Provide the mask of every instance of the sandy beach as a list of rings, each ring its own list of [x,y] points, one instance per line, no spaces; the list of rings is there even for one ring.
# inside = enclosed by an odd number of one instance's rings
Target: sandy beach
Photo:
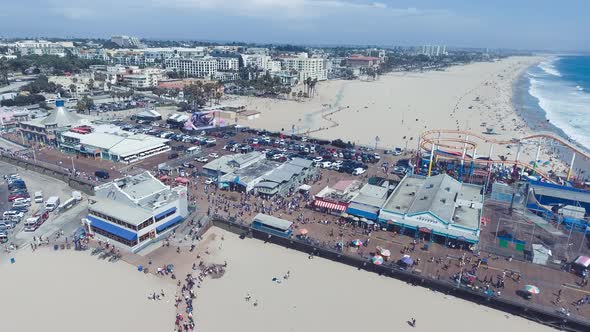
[[[261,331],[293,331],[410,331],[414,330],[425,331],[549,331],[553,329],[502,312],[419,287],[415,287],[394,279],[378,275],[320,258],[310,259],[303,253],[253,239],[241,240],[234,234],[213,227],[209,232],[217,234],[215,241],[209,245],[212,254],[205,259],[213,264],[227,261],[228,265],[225,275],[219,279],[207,279],[199,290],[196,305],[198,315],[197,327],[202,331]],[[410,327],[407,321],[416,318],[416,328]],[[245,298],[249,293],[252,298],[247,302]],[[289,272],[288,280],[283,278]],[[276,277],[280,282],[272,281]]]
[[[2,317],[2,330],[19,332],[40,331],[85,331],[89,332],[120,331],[171,331],[175,312],[174,303],[175,283],[169,279],[162,279],[150,274],[139,273],[135,267],[123,262],[113,263],[98,259],[89,252],[76,252],[72,250],[55,252],[44,248],[33,253],[26,248],[16,252],[16,264],[10,264],[4,256],[0,266],[0,317]],[[161,301],[148,300],[147,295],[162,290],[167,294]]]
[[[495,132],[492,138],[499,140],[507,140],[528,135],[533,132],[515,110],[512,101],[514,82],[528,67],[541,61],[543,57],[512,57],[494,62],[483,62],[451,67],[443,71],[391,73],[380,77],[374,81],[348,81],[340,80],[321,82],[316,95],[311,99],[302,101],[290,100],[276,100],[252,97],[241,97],[230,100],[233,104],[246,105],[247,109],[261,112],[258,119],[242,121],[242,125],[290,133],[294,132],[327,139],[341,139],[363,145],[374,146],[376,135],[379,139],[378,146],[384,148],[402,147],[410,150],[418,148],[418,138],[423,131],[435,129],[462,130],[482,134],[489,128]],[[521,152],[525,163],[533,159],[537,148],[526,145]],[[495,147],[495,160],[497,155],[516,156],[516,148]],[[487,145],[480,145],[477,154],[486,155],[489,149]],[[548,160],[548,156],[543,152],[540,159]]]

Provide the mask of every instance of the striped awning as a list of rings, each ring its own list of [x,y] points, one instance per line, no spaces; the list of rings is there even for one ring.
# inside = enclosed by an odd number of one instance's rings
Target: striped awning
[[[340,203],[335,203],[319,200],[315,200],[313,204],[317,207],[324,208],[332,210],[341,211],[341,212],[346,210],[347,208],[348,207],[344,204]]]

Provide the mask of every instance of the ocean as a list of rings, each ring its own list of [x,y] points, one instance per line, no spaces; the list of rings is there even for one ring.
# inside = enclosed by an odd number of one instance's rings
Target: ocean
[[[590,56],[557,56],[530,67],[515,84],[513,101],[516,108],[523,116],[532,129],[554,131],[577,142],[585,148],[590,151]]]

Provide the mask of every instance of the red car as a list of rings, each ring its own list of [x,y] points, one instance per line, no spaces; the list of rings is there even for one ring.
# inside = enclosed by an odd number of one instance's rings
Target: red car
[[[31,197],[29,195],[19,194],[13,194],[15,195],[10,195],[8,196],[8,200],[9,202],[13,202],[15,199],[20,198],[27,198]]]

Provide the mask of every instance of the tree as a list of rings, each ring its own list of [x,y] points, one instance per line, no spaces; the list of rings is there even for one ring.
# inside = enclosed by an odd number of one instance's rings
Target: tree
[[[77,95],[77,86],[74,84],[70,84],[69,87],[70,95],[73,96]]]
[[[94,86],[94,81],[93,79],[89,79],[89,82],[88,80],[87,86],[92,96],[93,92]]]
[[[87,111],[89,115],[90,112],[90,109],[94,106],[94,102],[93,99],[92,99],[87,96],[85,96],[79,100],[76,107],[78,111],[79,112],[83,112]]]
[[[7,62],[6,59],[2,58],[0,58],[0,86],[5,85],[9,85],[8,76],[9,67]]]

